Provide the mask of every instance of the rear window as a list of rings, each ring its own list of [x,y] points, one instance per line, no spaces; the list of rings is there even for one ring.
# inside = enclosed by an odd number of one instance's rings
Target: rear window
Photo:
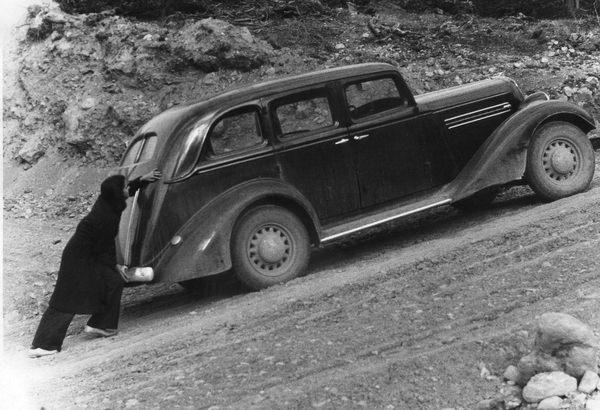
[[[155,150],[156,149],[157,139],[156,135],[148,135],[134,141],[127,150],[124,156],[122,161],[122,165],[125,166],[132,165],[137,163],[144,162],[152,158]]]

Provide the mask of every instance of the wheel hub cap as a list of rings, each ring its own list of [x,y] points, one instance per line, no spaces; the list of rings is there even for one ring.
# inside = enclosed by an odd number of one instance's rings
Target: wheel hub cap
[[[269,263],[275,263],[281,260],[285,254],[286,247],[283,238],[274,232],[267,232],[263,234],[262,238],[258,244],[258,253],[261,258],[265,261]]]
[[[551,161],[552,167],[558,172],[562,174],[566,174],[573,170],[575,166],[576,162],[574,157],[569,150],[562,148],[557,150],[552,154]]]
[[[248,244],[248,256],[257,269],[267,275],[276,275],[290,263],[293,250],[293,242],[287,231],[282,227],[275,225],[268,225],[260,228],[252,235]]]
[[[578,153],[574,147],[567,141],[560,139],[551,142],[544,151],[543,160],[544,168],[549,177],[557,181],[562,181],[568,179],[576,170],[578,166]]]

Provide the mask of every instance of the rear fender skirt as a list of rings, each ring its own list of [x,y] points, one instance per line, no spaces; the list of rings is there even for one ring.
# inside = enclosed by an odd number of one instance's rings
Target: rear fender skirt
[[[261,179],[243,183],[228,190],[197,211],[175,235],[181,237],[181,242],[177,245],[170,243],[161,252],[155,267],[156,282],[177,282],[217,274],[231,269],[230,241],[232,232],[238,217],[246,210],[257,204],[266,203],[280,203],[293,208],[308,225],[307,228],[315,239],[320,233],[320,227],[316,213],[306,198],[291,186],[277,179]]]
[[[530,140],[540,126],[550,121],[564,121],[574,124],[587,133],[595,128],[593,118],[582,108],[566,102],[553,100],[549,101],[536,101],[526,105],[516,112],[496,129],[479,149],[452,183],[448,185],[448,195],[455,201],[465,198],[482,189],[492,186],[505,184],[522,178],[525,172],[527,148]]]

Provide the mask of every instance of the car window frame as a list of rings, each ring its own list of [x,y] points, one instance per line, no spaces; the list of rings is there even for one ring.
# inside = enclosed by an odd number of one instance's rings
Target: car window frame
[[[367,123],[377,119],[390,117],[403,118],[413,115],[417,113],[417,106],[412,93],[401,77],[395,72],[392,71],[380,73],[372,74],[367,74],[355,77],[345,79],[341,82],[340,87],[341,96],[343,99],[343,108],[350,124],[356,124]],[[406,107],[399,107],[390,109],[360,118],[353,118],[350,113],[346,90],[348,86],[356,83],[379,80],[385,78],[389,78],[393,80],[399,92],[401,97],[406,97],[408,104]]]
[[[210,122],[210,124],[205,136],[203,145],[199,159],[197,161],[197,165],[203,160],[217,160],[232,157],[238,157],[246,151],[255,151],[269,145],[269,141],[264,123],[262,112],[262,106],[258,103],[254,103],[252,104],[245,104],[228,110],[215,116]],[[243,111],[254,111],[257,116],[259,123],[260,134],[263,140],[258,144],[234,150],[229,152],[219,153],[214,153],[211,140],[210,141],[211,134],[215,126],[223,119],[227,117]]]
[[[287,146],[319,138],[323,134],[330,134],[331,132],[345,127],[341,127],[342,117],[339,107],[339,98],[336,91],[334,83],[318,83],[310,86],[299,89],[288,90],[284,93],[278,94],[270,98],[267,104],[267,108],[270,119],[271,130],[274,138],[278,144]],[[309,95],[319,95],[321,90],[324,92],[328,102],[333,124],[320,128],[299,133],[294,133],[292,137],[285,137],[282,131],[278,116],[276,111],[277,107],[288,102],[298,101],[298,96]]]

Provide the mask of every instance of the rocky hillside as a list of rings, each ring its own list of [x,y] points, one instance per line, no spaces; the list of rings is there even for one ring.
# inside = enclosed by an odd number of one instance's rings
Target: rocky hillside
[[[294,4],[275,0],[268,2],[244,2],[188,14],[178,11],[151,19],[132,18],[114,9],[84,14],[67,14],[57,7],[30,7],[23,23],[14,33],[15,46],[4,60],[4,172],[5,211],[16,217],[69,215],[74,217],[85,211],[94,197],[97,182],[115,165],[134,131],[152,116],[169,107],[206,98],[224,90],[313,69],[361,62],[382,61],[400,66],[414,91],[418,93],[498,75],[512,76],[526,92],[542,89],[556,98],[573,100],[598,114],[600,66],[600,27],[595,19],[563,20],[538,20],[522,15],[497,19],[480,18],[455,9],[452,15],[440,8],[428,8],[418,15],[392,2],[367,2],[369,7],[331,2],[299,1]]]

